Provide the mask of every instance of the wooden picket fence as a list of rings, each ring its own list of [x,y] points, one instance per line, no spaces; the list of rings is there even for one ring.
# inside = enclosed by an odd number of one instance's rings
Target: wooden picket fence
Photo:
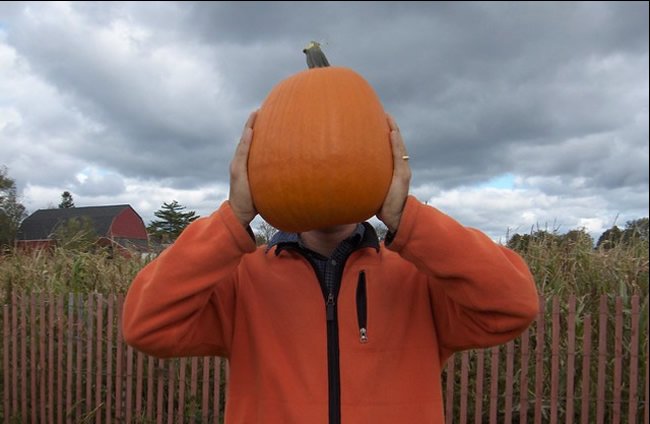
[[[97,294],[57,296],[45,294],[22,296],[13,294],[10,303],[2,307],[2,375],[0,379],[0,423],[223,423],[227,366],[225,359],[213,357],[160,360],[145,355],[124,344],[121,334],[121,312],[123,297]],[[448,361],[442,381],[445,398],[447,423],[643,423],[648,424],[648,352],[647,321],[640,312],[640,300],[647,306],[647,299],[634,296],[626,299],[601,296],[597,318],[577,311],[575,296],[561,303],[557,297],[539,301],[542,309],[535,323],[517,339],[503,346],[459,353]]]

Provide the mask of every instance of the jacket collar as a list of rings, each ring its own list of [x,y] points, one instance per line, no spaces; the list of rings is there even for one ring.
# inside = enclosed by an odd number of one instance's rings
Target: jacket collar
[[[367,247],[371,247],[378,251],[379,251],[379,239],[373,226],[367,222],[359,223],[351,236],[353,243],[356,244],[355,250],[361,249]],[[275,255],[279,255],[282,250],[289,249],[295,249],[302,250],[306,249],[301,240],[298,233],[290,233],[279,231],[271,238],[267,246],[266,251],[267,252],[276,246]]]

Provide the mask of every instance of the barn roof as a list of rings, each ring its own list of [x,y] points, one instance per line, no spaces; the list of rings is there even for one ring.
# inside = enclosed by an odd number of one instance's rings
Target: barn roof
[[[67,208],[47,209],[38,210],[25,219],[21,224],[17,234],[17,240],[40,240],[49,239],[56,229],[56,227],[72,218],[88,217],[92,221],[95,231],[99,236],[106,236],[114,219],[114,218],[127,208],[131,208],[131,205],[117,205]]]

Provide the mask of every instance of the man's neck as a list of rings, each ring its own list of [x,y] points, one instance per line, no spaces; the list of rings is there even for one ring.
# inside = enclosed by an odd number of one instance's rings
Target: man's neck
[[[306,247],[326,257],[330,257],[338,245],[352,234],[356,228],[357,224],[350,224],[346,225],[343,225],[300,233],[300,238]]]

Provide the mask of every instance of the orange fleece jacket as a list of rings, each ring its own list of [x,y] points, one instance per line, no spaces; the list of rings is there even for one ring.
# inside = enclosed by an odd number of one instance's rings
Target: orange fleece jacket
[[[337,301],[340,367],[341,422],[346,423],[444,423],[440,373],[445,360],[455,351],[501,344],[515,338],[532,322],[538,311],[538,294],[528,267],[516,253],[495,243],[478,230],[466,228],[436,209],[409,197],[395,238],[388,248],[363,248],[352,253],[345,266]],[[218,355],[229,358],[230,372],[225,423],[296,423],[325,424],[328,420],[328,375],[325,301],[313,267],[296,251],[284,250],[278,255],[257,246],[243,226],[238,222],[227,201],[216,212],[191,224],[173,244],[138,274],[128,292],[123,310],[123,333],[127,342],[141,351],[160,357]],[[360,342],[356,297],[359,272],[365,272],[367,301],[367,343]]]

